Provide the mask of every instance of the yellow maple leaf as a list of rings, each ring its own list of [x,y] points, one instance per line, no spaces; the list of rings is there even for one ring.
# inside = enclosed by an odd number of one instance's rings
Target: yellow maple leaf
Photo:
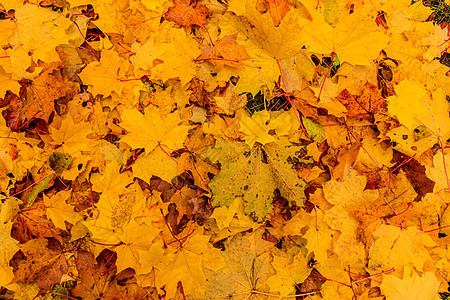
[[[295,293],[295,284],[302,282],[308,277],[310,270],[308,267],[308,259],[303,256],[301,252],[291,258],[285,251],[272,251],[273,259],[271,263],[276,272],[276,273],[268,278],[265,283],[269,286],[271,291],[280,293],[280,297],[282,297]]]
[[[377,268],[380,266],[388,268],[393,266],[396,270],[400,270],[405,266],[412,264],[417,270],[422,271],[425,262],[431,258],[427,248],[438,246],[427,234],[413,227],[409,227],[404,229],[391,225],[386,225],[382,224],[373,234],[378,238],[371,246],[369,252],[370,259],[369,262],[369,268]]]
[[[6,51],[7,56],[2,59],[2,68],[7,72],[5,73],[11,74],[11,80],[20,80],[23,78],[29,79],[33,79],[39,75],[41,68],[36,68],[33,73],[28,72],[32,62],[32,58],[28,55],[28,51],[22,46],[17,47],[13,48]]]
[[[148,183],[153,175],[159,177],[163,180],[170,182],[178,174],[177,169],[177,163],[174,158],[173,158],[158,147],[157,147],[145,156],[139,157],[133,165],[133,172],[134,176],[140,178]]]
[[[0,67],[0,97],[4,97],[6,92],[9,91],[17,95],[19,94],[20,86],[20,85],[17,81],[13,80],[12,79],[12,75],[5,72],[3,68]]]
[[[124,34],[127,29],[125,22],[124,13],[129,7],[129,3],[117,0],[107,0],[105,1],[95,1],[95,7],[96,11],[100,14],[98,20],[93,21],[103,32],[107,33],[111,33]],[[92,1],[88,4],[94,4]]]
[[[443,157],[441,150],[434,155],[433,160],[433,166],[426,165],[426,173],[427,177],[434,181],[435,183],[433,190],[435,193],[439,193],[442,189],[448,189],[449,185],[449,178],[446,173],[450,167],[450,155],[446,153]]]
[[[133,148],[144,148],[149,152],[159,145],[166,147],[165,151],[172,151],[183,147],[183,142],[189,130],[190,126],[185,125],[181,125],[182,120],[179,115],[178,111],[169,114],[163,117],[157,107],[149,106],[144,111],[144,115],[135,109],[125,110],[122,114],[122,122],[119,124],[128,131],[128,134],[121,138],[121,141],[126,143]]]
[[[227,266],[219,270],[208,278],[210,285],[205,294],[205,299],[233,296],[237,299],[261,299],[265,293],[269,293],[269,286],[264,282],[276,272],[270,263],[270,255],[268,251],[275,245],[262,239],[261,236],[262,231],[260,229],[247,236],[237,235],[227,241],[223,254]]]
[[[360,205],[366,203],[371,203],[378,196],[377,192],[370,190],[365,190],[367,182],[367,177],[358,175],[358,172],[346,164],[342,182],[334,179],[327,182],[323,185],[324,194],[327,201],[333,204],[348,208],[356,205]]]
[[[250,217],[244,214],[244,202],[242,197],[236,197],[230,205],[229,207],[218,207],[214,209],[213,214],[209,217],[216,220],[216,224],[218,228],[217,237],[214,238],[215,242],[221,240],[229,236],[233,236],[237,233],[245,231],[251,228],[256,229],[259,225],[253,221]]]
[[[360,162],[367,166],[371,168],[377,168],[379,169],[384,166],[391,167],[394,165],[391,161],[393,156],[393,150],[391,147],[383,146],[380,140],[369,135],[363,138],[362,146],[359,150],[358,156],[355,162]]]
[[[450,118],[447,113],[448,109],[448,103],[446,99],[445,92],[440,88],[433,91],[430,98],[429,93],[422,84],[405,79],[395,86],[396,96],[391,96],[387,98],[388,103],[388,108],[390,115],[395,116],[405,126],[407,130],[401,127],[396,128],[387,134],[392,140],[399,145],[395,148],[408,155],[412,155],[415,153],[422,153],[434,145],[435,143],[444,141],[450,137]]]
[[[256,1],[251,1],[233,0],[229,2],[229,10],[243,16],[245,18],[236,19],[233,25],[249,38],[261,49],[265,51],[275,60],[293,56],[301,50],[302,44],[302,38],[299,32],[307,22],[299,12],[298,10],[290,10],[284,17],[279,26],[275,26],[270,15],[261,13],[256,8]]]
[[[293,56],[300,51],[303,44],[302,37],[300,31],[307,21],[299,11],[300,10],[292,9],[283,17],[279,26],[275,26],[269,13],[262,14],[256,9],[254,1],[248,1],[234,0],[229,2],[229,10],[235,12],[240,17],[233,17],[229,19],[230,27],[222,26],[222,28],[228,30],[223,34],[235,34],[237,29],[240,33],[238,36],[238,41],[240,45],[244,46],[248,54],[251,58],[241,71],[238,73],[240,78],[236,88],[238,93],[245,92],[249,92],[256,95],[262,85],[266,85],[271,88],[281,75],[278,67],[277,60]]]
[[[76,124],[75,125],[72,116],[69,114],[62,119],[62,122],[58,128],[52,124],[49,128],[51,135],[52,140],[53,138],[52,144],[59,146],[57,149],[67,155],[72,155],[78,152],[83,151],[91,151],[94,144],[95,144],[95,140],[91,139],[87,137],[91,132],[92,134],[91,124],[83,121]]]
[[[195,59],[202,53],[197,42],[186,34],[184,29],[179,29],[172,27],[170,27],[164,40],[157,45],[158,52],[158,58],[163,62],[156,65],[152,70],[152,78],[159,79],[165,81],[172,78],[179,78],[182,85],[188,83],[196,74],[197,64],[196,66]],[[173,26],[170,22],[168,26]]]
[[[323,278],[331,279],[325,281],[320,289],[322,297],[325,299],[345,299],[351,300],[354,295],[350,286],[350,279],[348,271],[346,270],[347,266],[340,260],[338,256],[332,255],[326,260],[314,266],[320,273]],[[360,263],[359,266],[352,266],[351,268],[352,272],[363,272],[364,268],[364,265]]]
[[[132,180],[130,172],[119,172],[121,167],[114,159],[106,164],[105,168],[101,173],[95,173],[91,174],[90,180],[92,185],[92,190],[98,192],[109,191],[115,193],[121,193],[125,188],[127,186],[132,183]]]
[[[52,220],[53,224],[58,228],[65,230],[67,229],[65,223],[65,221],[73,225],[82,219],[82,215],[74,211],[74,207],[65,202],[71,197],[72,192],[69,190],[66,191],[61,191],[49,198],[44,193],[44,203],[46,207],[46,214],[49,219]]]
[[[99,94],[105,97],[110,96],[113,91],[120,95],[121,95],[125,87],[128,86],[139,89],[144,89],[143,83],[139,80],[129,80],[126,76],[130,67],[129,61],[119,56],[119,54],[113,50],[102,49],[101,54],[100,61],[94,61],[88,64],[79,75],[84,84],[93,87],[89,89],[95,96]]]
[[[156,282],[158,286],[164,286],[169,298],[174,296],[177,289],[178,282],[182,282],[184,291],[186,295],[202,298],[208,285],[203,269],[208,269],[214,272],[224,267],[224,260],[219,250],[213,247],[209,242],[209,236],[204,235],[204,228],[190,224],[183,232],[187,237],[182,239],[172,237],[172,241],[166,243],[168,247],[167,252],[174,255],[169,255],[167,260],[165,260],[161,270],[156,278]]]
[[[158,237],[160,230],[152,226],[145,224],[139,224],[134,220],[132,220],[125,226],[123,234],[119,237],[123,244],[114,248],[117,254],[117,262],[116,260],[117,271],[119,272],[129,267],[138,270],[140,267],[140,255],[137,250],[143,251],[150,248],[154,240]]]
[[[0,223],[3,224],[13,220],[13,219],[20,210],[19,205],[23,203],[22,201],[17,198],[13,197],[9,197],[7,198],[4,196],[0,196],[1,200],[0,207]]]
[[[334,231],[326,228],[320,228],[316,229],[312,225],[308,230],[303,237],[307,240],[307,247],[310,252],[314,252],[314,257],[317,261],[322,262],[326,260],[328,256],[328,250],[332,250],[332,242]]]
[[[84,225],[89,229],[92,234],[92,238],[97,241],[108,244],[116,244],[120,243],[124,230],[129,222],[133,219],[142,216],[142,212],[146,207],[146,202],[145,197],[139,187],[133,184],[126,191],[129,193],[120,195],[111,192],[105,191],[101,194],[100,199],[95,205],[98,211],[94,213],[91,219],[83,222]]]
[[[138,73],[144,75],[149,73],[153,66],[153,61],[157,58],[158,50],[155,44],[155,36],[150,36],[146,42],[142,44],[135,42],[132,44],[130,50],[133,51],[133,55],[131,56],[130,61],[131,62]],[[141,68],[141,72],[138,71]]]
[[[408,79],[403,79],[395,88],[396,96],[391,96],[386,99],[388,102],[388,109],[390,114],[397,117],[401,124],[405,125],[410,131],[419,125],[425,125],[436,137],[447,135],[450,130],[450,119],[447,113],[448,109],[448,103],[445,99],[445,95],[442,90],[438,89],[433,93],[433,97],[430,98],[427,91],[423,85],[419,83],[413,82]]]
[[[55,48],[61,44],[67,44],[71,36],[66,33],[66,31],[72,23],[69,18],[48,8],[44,8],[35,4],[28,3],[24,5],[16,8],[14,19],[16,25],[16,29],[14,33],[10,38],[10,44],[16,47],[20,45],[25,48],[26,51],[30,51],[35,61],[41,60],[45,62],[54,62],[60,59]]]
[[[325,22],[323,15],[317,13],[313,14],[313,21],[304,27],[302,39],[307,47],[308,51],[328,55],[335,54],[341,63],[346,62],[355,65],[370,65],[372,61],[378,57],[380,51],[388,44],[389,37],[382,33],[374,20],[375,16],[367,14],[365,8],[346,15],[341,15],[338,22],[334,27]]]
[[[21,248],[18,246],[19,242],[11,237],[11,232],[13,223],[10,221],[5,223],[1,222],[0,225],[0,236],[1,240],[0,247],[0,285],[5,286],[10,283],[13,278],[14,278],[13,269],[9,264],[11,259],[18,250]]]
[[[236,196],[242,196],[245,203],[245,213],[250,214],[254,214],[260,221],[268,214],[272,212],[272,200],[276,187],[280,190],[282,196],[292,201],[298,201],[299,204],[304,197],[304,182],[298,176],[288,159],[296,157],[302,147],[290,143],[284,136],[276,143],[270,143],[264,146],[259,145],[250,150],[246,144],[236,142],[232,143],[221,140],[217,141],[215,148],[204,155],[213,160],[220,160],[222,163],[222,167],[218,175],[213,178],[209,184],[213,194],[212,201],[212,205],[224,205],[229,206]],[[261,157],[267,157],[267,162],[263,162]]]
[[[432,272],[426,272],[420,277],[414,270],[409,267],[406,267],[404,273],[402,280],[395,275],[383,275],[383,280],[380,286],[381,290],[388,300],[436,300],[440,299],[438,292],[440,283]]]
[[[265,110],[261,111],[255,112],[251,117],[244,115],[239,122],[240,124],[240,130],[246,134],[245,140],[247,144],[252,148],[254,144],[256,142],[263,144],[271,143],[276,141],[274,136],[268,134],[270,127],[268,126],[270,118],[270,112]]]

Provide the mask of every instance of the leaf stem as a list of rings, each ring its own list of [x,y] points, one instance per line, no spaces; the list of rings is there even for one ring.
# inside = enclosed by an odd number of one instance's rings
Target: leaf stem
[[[284,77],[282,71],[281,66],[278,60],[276,60],[279,69],[281,80],[283,85],[283,89],[279,89],[285,98],[291,105],[292,109],[293,109],[297,119],[299,121],[302,132],[306,135],[307,138],[310,138],[302,122],[300,117],[300,113],[294,106],[289,96],[287,95],[286,95],[285,91],[287,91],[286,85],[284,79]],[[284,88],[284,92],[283,90]]]
[[[416,152],[413,156],[408,159],[406,159],[403,161],[396,167],[390,171],[392,173],[396,171],[396,170],[404,165],[413,159],[416,155]]]
[[[182,244],[181,240],[176,237],[173,232],[169,225],[163,212],[161,208],[160,207],[160,211],[166,225],[169,231],[175,240],[179,242],[181,248]]]
[[[78,197],[77,192],[74,186],[73,181],[71,181],[72,188],[74,192],[75,196],[76,199],[79,205],[81,205],[81,204]]]
[[[336,280],[320,276],[312,275],[309,276],[315,278],[316,278],[329,281],[335,282],[348,287],[352,287],[350,285]]]
[[[96,59],[100,62],[100,59],[99,58],[92,47],[91,46],[84,35],[83,34],[79,26],[76,22],[74,22],[79,32],[85,41],[87,45]]]
[[[7,197],[8,198],[10,198],[22,193],[23,192],[29,189],[43,180],[50,176],[54,175],[57,172],[55,171],[51,173],[37,181],[32,184],[26,188],[18,192]]]
[[[392,269],[379,273],[369,276],[365,277],[367,276],[360,275],[358,274],[359,276],[363,276],[364,278],[357,280],[353,281],[353,283],[357,283],[363,281],[367,279],[369,279],[376,282],[380,283],[382,282],[371,278],[373,277],[391,273],[395,271],[395,268],[392,268]]]
[[[354,299],[357,299],[356,293],[353,286],[353,280],[351,276],[352,271],[351,273],[350,268],[350,266],[347,273],[348,274],[350,282],[350,286],[354,296]]]
[[[323,90],[324,84],[327,78],[329,73],[330,73],[333,66],[334,60],[334,54],[335,56],[334,51],[332,54],[330,66],[328,69],[328,70],[325,75],[324,80],[322,82],[319,93],[318,98],[320,101],[321,94]]]
[[[445,228],[446,228],[450,227],[450,225],[446,225],[446,226],[439,227],[434,229],[423,231],[425,233],[431,232]]]
[[[79,300],[75,298],[64,294],[52,291],[49,291],[49,293],[56,295],[65,297],[69,299],[75,300]]]
[[[386,203],[391,209],[394,213],[395,217],[396,215],[399,221],[401,229],[405,229],[405,227],[403,225],[402,221],[400,217],[396,212],[394,208],[392,206],[386,199],[384,195],[382,194],[380,190],[379,191],[379,192],[383,199]]]
[[[170,158],[177,164],[178,164],[177,160],[174,159],[176,158],[174,158],[164,149],[160,143],[158,143],[159,148]]]

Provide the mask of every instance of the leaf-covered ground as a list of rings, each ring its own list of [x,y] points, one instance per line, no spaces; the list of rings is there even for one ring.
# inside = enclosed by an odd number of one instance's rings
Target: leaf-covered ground
[[[450,6],[446,1],[376,0],[70,0],[0,0],[0,285],[0,299],[274,299],[282,297],[301,299],[354,299],[433,300],[450,298],[447,292],[450,275],[450,118],[449,26]]]

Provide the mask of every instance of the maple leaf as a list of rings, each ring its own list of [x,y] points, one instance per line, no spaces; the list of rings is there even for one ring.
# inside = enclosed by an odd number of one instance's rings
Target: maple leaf
[[[407,79],[405,79],[398,84],[395,88],[396,96],[387,97],[389,111],[392,115],[396,116],[401,123],[411,130],[415,128],[414,126],[423,125],[425,126],[437,136],[440,136],[448,132],[450,127],[449,117],[445,115],[444,111],[448,110],[448,104],[442,97],[442,91],[438,90],[433,94],[433,98],[431,100],[426,90],[423,86]],[[412,107],[413,109],[408,109]]]
[[[19,45],[23,46],[27,52],[31,50],[33,58],[37,61],[41,60],[48,63],[60,60],[55,48],[60,44],[68,44],[70,37],[66,32],[72,23],[68,18],[50,9],[28,3],[15,10],[14,20],[16,29],[8,41],[15,47]]]
[[[193,25],[204,26],[206,22],[206,18],[209,12],[208,8],[204,4],[200,4],[196,3],[192,6],[190,1],[181,0],[176,2],[175,2],[173,7],[170,7],[164,16],[166,20],[173,21],[179,25],[185,27],[189,27]]]
[[[133,165],[133,172],[134,176],[142,179],[145,181],[149,181],[152,176],[157,176],[166,181],[169,182],[178,174],[177,169],[179,165],[177,162],[162,149],[157,147],[145,156],[139,157]]]
[[[66,203],[66,200],[70,198],[71,194],[71,191],[61,191],[50,198],[44,195],[44,203],[46,206],[46,214],[50,220],[54,223],[56,227],[66,231],[65,221],[73,225],[83,218],[81,214],[75,212],[73,206]]]
[[[38,200],[38,202],[33,203],[29,210],[22,211],[18,214],[16,216],[14,220],[15,222],[14,226],[17,234],[15,237],[22,242],[30,240],[31,236],[42,238],[46,237],[50,238],[51,237],[56,239],[62,242],[61,232],[63,231],[60,229],[55,227],[54,223],[50,221],[47,217],[46,213],[46,209],[42,202]]]
[[[211,165],[208,161],[198,155],[197,157],[190,153],[183,153],[178,160],[178,173],[182,174],[182,171],[190,170],[192,175],[194,179],[194,183],[201,188],[205,190],[209,190],[208,185],[210,181],[210,174],[217,175],[219,172],[218,167]]]
[[[249,67],[245,67],[243,71],[239,73],[240,78],[237,87],[237,92],[249,92],[256,95],[261,86],[266,84],[271,88],[281,74],[278,68],[277,60],[292,56],[300,52],[303,42],[299,33],[301,29],[307,22],[297,10],[291,10],[286,14],[278,27],[275,27],[269,14],[262,14],[256,10],[254,2],[235,0],[229,2],[229,10],[235,12],[238,16],[243,15],[243,17],[235,17],[231,18],[230,23],[245,37],[238,40],[239,44],[243,45],[251,58]],[[235,32],[226,32],[229,34],[235,34]]]
[[[48,240],[43,238],[39,238],[35,239],[32,239],[20,246],[21,250],[25,257],[18,263],[17,268],[14,273],[14,282],[23,282],[36,280],[40,288],[48,290],[53,284],[60,282],[61,278],[68,270],[67,262],[60,249],[50,249]]]
[[[449,178],[445,175],[448,169],[450,157],[447,153],[444,157],[440,151],[434,155],[433,160],[433,166],[426,166],[426,176],[435,182],[433,190],[437,192],[441,191],[443,189],[447,189],[449,185]]]
[[[313,21],[306,25],[303,30],[304,34],[302,38],[307,47],[308,51],[329,55],[333,53],[337,56],[340,62],[347,62],[354,65],[368,65],[372,60],[377,58],[380,50],[388,44],[389,38],[378,29],[372,15],[367,15],[367,11],[363,9],[356,9],[353,13],[340,17],[338,22],[334,27],[326,23],[323,16],[317,13],[313,14]]]
[[[285,0],[265,0],[268,4],[269,8],[269,12],[273,21],[274,26],[278,27],[281,22],[281,21],[290,9],[291,8],[291,4],[289,1]]]
[[[119,193],[123,191],[132,181],[130,174],[128,172],[124,172],[120,173],[121,166],[115,160],[111,160],[105,167],[102,173],[95,173],[91,175],[90,179],[92,186],[93,191],[99,192],[108,191],[114,193]]]
[[[313,278],[322,279],[327,279],[323,283],[320,289],[321,293],[324,298],[351,299],[354,295],[351,288],[350,284],[351,277],[347,271],[346,271],[342,261],[335,255],[333,255],[326,260],[322,262],[315,266],[318,273],[313,274]],[[352,266],[353,272],[362,272],[360,263],[358,267]]]
[[[264,110],[259,112],[254,113],[251,117],[245,116],[241,117],[240,123],[241,131],[247,135],[245,138],[246,143],[252,148],[254,144],[256,142],[263,144],[271,143],[276,141],[273,136],[268,134],[268,132],[272,127],[268,126],[270,118],[270,112]]]
[[[397,117],[400,122],[410,131],[406,133],[406,139],[404,133],[400,136],[394,132],[389,136],[401,146],[397,149],[408,154],[413,153],[415,148],[420,154],[434,145],[436,142],[445,140],[450,137],[450,119],[447,113],[448,109],[448,105],[443,90],[439,88],[432,93],[432,97],[430,97],[426,89],[420,84],[405,79],[395,86],[396,96],[391,96],[386,99],[388,102],[388,109],[390,114]],[[415,142],[410,142],[409,138],[414,136],[413,130],[417,130],[420,125],[425,127],[425,131],[422,137],[417,137]]]
[[[212,64],[219,69],[225,66],[235,67],[237,68],[242,67],[239,61],[250,59],[250,56],[248,55],[244,46],[237,44],[237,33],[232,35],[227,35],[215,41],[213,45],[204,48],[202,54],[195,60],[200,61],[208,61]]]
[[[225,265],[219,250],[213,247],[209,242],[209,236],[203,234],[204,228],[196,226],[188,226],[184,231],[188,236],[182,240],[175,238],[170,242],[166,242],[168,249],[168,255],[162,267],[163,272],[160,272],[156,279],[157,285],[161,286],[165,285],[165,289],[167,293],[168,297],[173,297],[177,289],[178,281],[182,282],[185,294],[191,295],[195,297],[203,297],[207,286],[207,283],[203,268],[216,271]]]
[[[215,240],[219,241],[229,236],[233,236],[237,233],[241,232],[246,231],[251,228],[256,229],[257,224],[248,216],[244,214],[244,202],[242,197],[236,197],[229,207],[218,207],[214,209],[213,213],[210,217],[210,219],[215,219],[219,231]]]
[[[382,224],[373,234],[379,238],[371,245],[369,252],[370,259],[369,262],[369,268],[376,268],[379,266],[385,266],[383,267],[393,266],[396,270],[400,270],[404,266],[411,264],[420,271],[422,271],[425,262],[431,258],[427,249],[428,248],[436,246],[436,244],[428,235],[413,227],[402,229],[392,225],[386,225]]]
[[[18,245],[19,242],[11,237],[11,233],[13,222],[1,222],[0,225],[0,251],[1,255],[0,256],[0,285],[4,286],[10,283],[14,277],[13,268],[9,266],[9,262],[14,255],[20,248]]]
[[[357,171],[346,164],[342,182],[333,179],[325,183],[323,189],[326,200],[333,204],[345,207],[350,207],[370,202],[378,196],[376,192],[369,190],[365,190],[367,182],[367,177],[358,175]]]
[[[174,112],[162,117],[158,108],[149,105],[144,111],[144,115],[135,109],[125,110],[122,114],[122,122],[119,124],[128,131],[128,134],[121,138],[121,141],[126,143],[133,148],[144,148],[149,152],[156,148],[159,144],[163,147],[167,147],[169,151],[177,150],[183,147],[183,140],[187,135],[190,127],[186,125],[182,125],[182,120],[178,112]]]
[[[393,156],[393,151],[392,149],[382,145],[379,140],[369,135],[367,135],[362,142],[362,145],[360,149],[357,157],[356,162],[360,162],[367,166],[372,168],[376,168],[380,169],[384,166],[391,167],[393,166],[392,160]]]
[[[380,288],[385,295],[387,300],[391,300],[397,299],[401,300],[412,299],[416,300],[423,299],[437,300],[440,299],[437,292],[439,288],[439,283],[435,276],[432,272],[425,272],[421,277],[409,267],[405,269],[402,280],[394,275],[384,275]]]
[[[120,95],[121,95],[126,86],[130,86],[144,89],[143,88],[143,84],[135,80],[131,81],[127,80],[126,76],[130,67],[129,61],[119,56],[119,55],[116,51],[103,49],[101,53],[100,61],[94,61],[88,64],[79,75],[84,84],[92,86],[92,93],[95,95],[99,94],[105,97],[110,96],[113,91]]]
[[[300,253],[293,257],[289,257],[287,253],[279,251],[273,251],[273,260],[271,263],[276,272],[276,273],[267,279],[265,283],[270,287],[271,291],[279,292],[281,297],[286,296],[295,292],[295,285],[304,281],[308,276],[310,272],[307,265],[309,260]]]
[[[128,222],[130,222],[135,216],[139,215],[141,211],[145,206],[145,200],[143,196],[135,186],[131,186],[131,191],[125,194],[119,195],[115,193],[106,191],[101,194],[100,199],[96,205],[98,211],[92,219],[82,222],[92,233],[92,238],[106,244],[119,244],[121,241],[121,237]]]
[[[195,60],[201,53],[198,43],[187,35],[184,30],[171,27],[168,27],[168,32],[164,39],[157,45],[158,52],[158,57],[162,62],[152,68],[152,78],[159,79],[165,81],[172,78],[179,78],[182,85],[188,83],[196,74],[196,65]]]
[[[71,291],[74,296],[80,296],[85,299],[92,300],[102,297],[106,298],[117,293],[117,290],[113,280],[115,273],[113,272],[102,273],[108,269],[107,265],[111,257],[111,252],[105,251],[99,255],[96,260],[92,253],[80,249],[77,254],[76,264],[81,282],[76,286]],[[111,262],[114,263],[114,257]]]
[[[307,244],[306,247],[310,253],[314,252],[314,259],[319,262],[324,262],[328,257],[328,250],[332,250],[333,247],[332,242],[335,232],[325,223],[322,210],[316,207],[314,216],[307,213],[303,210],[298,211],[294,217],[285,223],[283,230],[284,234],[293,236],[297,235],[301,235],[307,240]],[[303,235],[304,228],[308,228]]]
[[[123,244],[117,246],[114,249],[117,254],[117,259],[116,264],[118,273],[129,267],[138,270],[140,265],[140,257],[137,250],[146,250],[152,245],[153,241],[159,234],[160,230],[152,226],[145,224],[139,224],[133,220],[132,220],[125,226],[123,234],[120,239]]]
[[[260,297],[269,291],[269,287],[264,283],[268,278],[274,275],[275,271],[270,263],[270,256],[268,252],[273,246],[273,244],[261,239],[261,231],[257,230],[249,236],[236,235],[228,241],[223,254],[226,262],[226,267],[211,275],[208,279],[211,287],[206,290],[205,297],[207,299],[219,297],[226,297],[230,294],[233,298],[240,299],[260,299]]]
[[[171,203],[174,203],[176,206],[178,214],[177,218],[177,222],[180,222],[182,218],[187,217],[190,219],[193,217],[194,207],[196,202],[198,202],[198,193],[197,189],[194,189],[187,186],[183,186],[180,190],[176,191],[170,199]]]
[[[73,155],[78,152],[83,151],[89,151],[95,142],[95,140],[87,138],[87,137],[92,131],[90,123],[86,122],[80,122],[77,124],[75,124],[71,115],[66,115],[59,127],[52,124],[49,129],[51,133],[52,142],[49,142],[60,147],[56,148],[58,149],[67,155]]]
[[[22,120],[31,120],[33,117],[40,118],[48,122],[49,117],[54,111],[54,101],[65,96],[71,90],[70,83],[63,79],[63,78],[59,73],[57,69],[58,65],[50,65],[44,68],[37,78],[34,79],[30,84],[26,85],[26,97],[22,111]]]
[[[3,97],[7,91],[10,91],[15,94],[19,94],[20,86],[20,85],[16,80],[12,80],[12,75],[7,73],[6,73],[4,69],[0,67],[0,96]]]
[[[2,62],[2,68],[9,74],[11,74],[11,78],[14,80],[28,79],[31,80],[38,76],[42,68],[35,68],[33,72],[29,72],[32,62],[32,58],[28,55],[28,51],[22,46],[19,46],[9,50],[5,53],[7,54]]]
[[[337,98],[347,109],[347,116],[355,116],[365,118],[370,118],[371,116],[379,111],[385,102],[384,98],[380,97],[378,90],[376,86],[370,83],[366,83],[364,87],[363,93],[359,96],[351,95],[346,89],[341,92]]]
[[[214,158],[223,161],[221,170],[218,175],[212,179],[209,185],[213,194],[212,204],[216,206],[224,205],[229,206],[236,196],[243,196],[245,202],[244,209],[246,214],[254,214],[261,221],[268,214],[272,212],[272,200],[275,189],[279,189],[282,195],[289,199],[294,199],[297,201],[304,198],[304,184],[298,177],[292,166],[288,161],[289,157],[296,157],[295,153],[299,151],[303,147],[291,145],[287,140],[281,140],[277,143],[272,143],[265,146],[256,146],[251,150],[241,143],[226,143],[219,140],[210,154],[204,155],[207,157],[214,153]],[[266,156],[267,161],[263,161]]]

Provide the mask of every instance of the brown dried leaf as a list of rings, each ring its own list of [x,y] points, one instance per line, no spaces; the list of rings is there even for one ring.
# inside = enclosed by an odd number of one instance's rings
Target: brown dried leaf
[[[34,237],[43,238],[48,238],[53,237],[62,243],[62,235],[63,231],[55,227],[53,223],[47,218],[46,213],[46,207],[41,202],[36,202],[30,207],[22,211],[18,214],[14,220],[12,236],[16,239],[23,243],[28,241]]]
[[[174,2],[174,7],[172,7],[166,12],[164,16],[166,20],[173,21],[177,24],[184,27],[190,27],[193,25],[204,26],[206,22],[206,18],[209,12],[208,8],[203,4],[198,4],[195,0],[192,5],[189,0],[179,0]]]
[[[24,244],[20,245],[24,258],[14,263],[16,264],[14,282],[29,282],[36,281],[41,289],[48,290],[55,284],[60,282],[62,275],[67,273],[68,269],[68,265],[65,258],[56,242],[55,242],[50,245],[48,240],[43,238],[39,238],[28,241]]]

